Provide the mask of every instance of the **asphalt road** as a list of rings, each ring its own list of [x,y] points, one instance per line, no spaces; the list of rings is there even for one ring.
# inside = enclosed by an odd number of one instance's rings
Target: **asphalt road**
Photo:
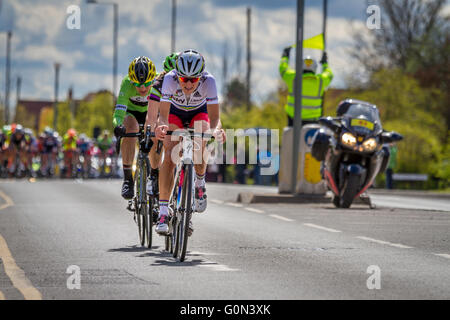
[[[229,185],[207,184],[209,206],[205,213],[194,215],[195,234],[190,238],[187,258],[184,263],[177,263],[163,248],[163,238],[155,236],[153,250],[144,249],[138,246],[137,228],[120,195],[121,181],[40,181],[33,183],[25,181],[0,181],[0,299],[288,299],[450,299],[450,201],[377,195],[373,198],[378,207],[373,210],[358,204],[349,209],[334,209],[331,204],[265,204],[243,205],[235,202],[237,193],[248,188]],[[78,269],[80,273],[80,289],[71,285]]]

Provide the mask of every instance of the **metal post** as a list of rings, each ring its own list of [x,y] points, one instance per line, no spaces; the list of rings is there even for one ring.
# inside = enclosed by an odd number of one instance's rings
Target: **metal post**
[[[113,48],[114,46],[113,53],[113,108],[114,108],[117,86],[117,80],[118,58],[118,4],[113,2],[114,14],[113,36]]]
[[[11,57],[11,43],[12,31],[8,31],[7,34],[7,50],[6,55],[5,86],[5,124],[9,124],[10,115],[9,104],[10,83],[10,79]]]
[[[53,122],[53,126],[54,130],[57,130],[57,126],[58,108],[58,98],[59,78],[59,72],[61,64],[59,63],[55,63],[54,65],[55,69],[55,73],[54,100],[54,109],[53,107],[54,112],[53,117],[54,117]]]
[[[249,6],[247,9],[247,66],[246,87],[246,99],[247,109],[250,110],[250,106],[251,100],[250,96],[251,94],[250,89],[251,83],[250,85],[251,79],[251,37],[250,39],[251,33],[251,9]]]
[[[171,53],[175,52],[176,44],[176,4],[176,0],[172,0],[172,20],[171,39]]]
[[[297,0],[297,10],[296,53],[296,72],[294,92],[295,96],[294,130],[293,144],[293,155],[291,189],[291,193],[295,194],[297,178],[298,165],[300,146],[300,137],[302,125],[301,113],[302,107],[302,86],[303,64],[303,43],[304,21],[304,0]]]
[[[323,3],[323,30],[324,48],[324,53],[326,50],[326,37],[327,19],[327,14],[328,0],[324,0]],[[321,111],[321,118],[324,114],[324,102],[325,94],[322,98]]]
[[[16,111],[20,100],[21,88],[21,77],[19,76],[17,77],[16,88]]]
[[[328,0],[324,0],[323,3],[323,30],[324,46],[324,50],[326,50],[326,36],[327,20],[327,16]]]

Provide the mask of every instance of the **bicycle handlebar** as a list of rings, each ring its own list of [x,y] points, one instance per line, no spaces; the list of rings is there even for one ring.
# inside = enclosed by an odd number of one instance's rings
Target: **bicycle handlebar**
[[[145,133],[143,132],[144,126],[145,125],[139,125],[141,131],[132,133],[126,133],[119,136],[116,143],[116,153],[119,154],[120,152],[120,143],[122,138],[129,138],[133,137],[138,138],[142,136],[143,135],[145,135],[144,140],[144,145],[147,146],[149,142],[149,139],[155,137],[155,133],[150,131],[150,126],[147,126]],[[162,142],[158,141],[157,151],[157,155],[161,153],[162,146]]]
[[[179,131],[167,131],[166,135],[181,136],[200,137],[209,139],[213,140],[216,138],[211,134],[209,133],[195,132],[190,129],[187,129],[188,133],[185,133],[187,132],[181,130]]]

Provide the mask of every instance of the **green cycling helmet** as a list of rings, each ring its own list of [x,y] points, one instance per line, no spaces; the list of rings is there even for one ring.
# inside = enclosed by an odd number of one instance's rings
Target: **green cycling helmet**
[[[176,68],[176,60],[178,57],[178,53],[173,53],[166,57],[163,63],[163,67],[166,72],[168,72]]]

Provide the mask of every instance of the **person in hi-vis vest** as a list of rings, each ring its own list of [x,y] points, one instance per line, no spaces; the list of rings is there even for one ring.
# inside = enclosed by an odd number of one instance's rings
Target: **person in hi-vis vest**
[[[303,61],[302,95],[302,120],[303,124],[317,121],[322,115],[322,101],[324,93],[330,84],[333,78],[333,74],[328,65],[326,52],[324,52],[320,62],[322,65],[322,73],[317,74],[317,62],[308,55]],[[288,116],[288,126],[292,127],[293,123],[295,106],[294,82],[296,73],[293,69],[289,68],[289,55],[292,47],[291,46],[284,49],[279,68],[280,74],[282,78],[288,86],[288,96],[287,103],[285,106],[285,110]]]

